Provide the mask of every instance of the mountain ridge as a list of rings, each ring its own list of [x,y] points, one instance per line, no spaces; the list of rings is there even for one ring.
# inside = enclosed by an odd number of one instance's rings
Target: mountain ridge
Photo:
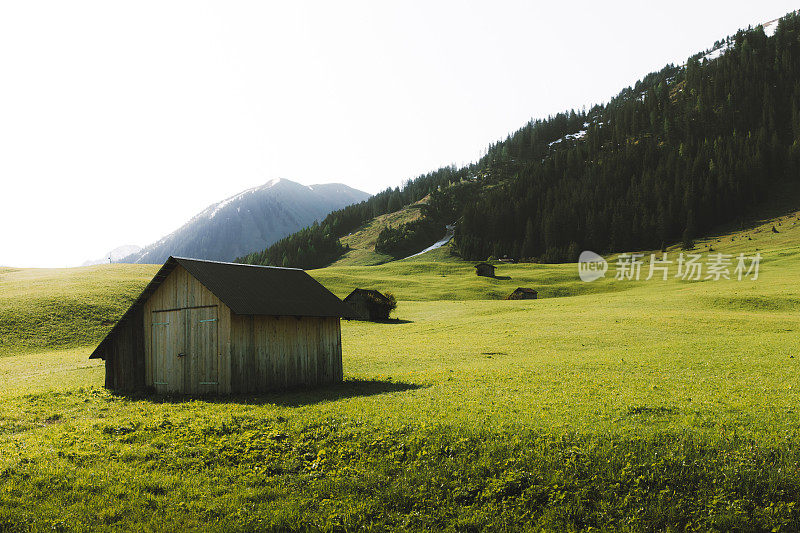
[[[325,217],[329,212],[366,199],[369,194],[340,183],[305,185],[282,178],[276,178],[258,186],[250,188],[208,206],[177,229],[138,251],[118,260],[125,263],[163,263],[170,254],[211,260],[230,261],[242,254],[265,247],[286,236]]]

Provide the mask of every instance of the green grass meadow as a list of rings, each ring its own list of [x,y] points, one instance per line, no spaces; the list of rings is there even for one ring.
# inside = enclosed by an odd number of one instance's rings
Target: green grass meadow
[[[357,286],[392,291],[399,300],[395,323],[343,322],[344,385],[250,397],[194,399],[115,395],[103,389],[103,364],[87,359],[91,349],[158,268],[154,266],[114,265],[62,270],[1,270],[0,279],[0,531],[189,530],[214,531],[791,531],[800,529],[800,260],[800,223],[795,214],[696,242],[698,252],[763,254],[758,280],[579,281],[576,265],[499,265],[496,279],[477,278],[471,265],[451,257],[447,247],[414,259],[375,266],[337,265],[310,273],[341,297]],[[504,297],[519,285],[540,290],[539,301],[505,301]]]

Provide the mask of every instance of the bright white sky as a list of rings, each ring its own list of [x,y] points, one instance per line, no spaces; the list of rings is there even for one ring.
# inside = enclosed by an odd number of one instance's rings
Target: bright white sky
[[[797,7],[793,1],[549,2],[488,1],[316,2],[266,2],[17,0],[0,3],[0,266],[74,266],[123,244],[148,244],[173,230],[209,204],[278,176],[306,184],[340,182],[373,193],[444,165],[475,161],[489,145],[535,118],[604,101],[644,75],[670,62],[679,63],[737,29],[776,18]]]

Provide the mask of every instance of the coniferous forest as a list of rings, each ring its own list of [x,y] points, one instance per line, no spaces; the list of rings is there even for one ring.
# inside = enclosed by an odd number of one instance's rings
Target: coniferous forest
[[[607,252],[652,249],[679,241],[690,245],[693,238],[721,224],[742,220],[755,205],[778,195],[785,183],[800,181],[800,17],[796,12],[781,19],[774,35],[768,38],[761,27],[742,31],[714,46],[727,49],[716,59],[698,53],[681,66],[670,65],[640,80],[606,104],[530,122],[508,138],[491,146],[477,163],[462,168],[446,167],[406,182],[402,188],[388,189],[365,201],[331,213],[322,222],[282,240],[267,249],[238,259],[243,262],[312,268],[326,265],[346,251],[337,240],[376,216],[393,211],[430,195],[426,215],[432,224],[456,223],[455,248],[463,258],[473,260],[504,256],[546,262],[574,261],[581,249]],[[399,239],[405,234],[419,238],[419,232],[388,227],[384,240],[396,249],[406,251]]]

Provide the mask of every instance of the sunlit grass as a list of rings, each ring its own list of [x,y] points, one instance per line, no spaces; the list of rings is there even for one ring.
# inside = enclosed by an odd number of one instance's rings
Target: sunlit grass
[[[391,256],[375,252],[374,248],[379,234],[387,226],[395,227],[419,219],[421,215],[420,205],[427,200],[423,200],[392,213],[381,215],[369,221],[365,225],[340,239],[343,245],[347,245],[350,249],[346,254],[335,262],[335,266],[368,266],[382,264],[392,260]]]
[[[425,258],[370,267],[338,266],[311,272],[341,297],[357,285],[393,291],[400,299],[396,323],[342,322],[345,384],[316,390],[296,390],[256,397],[193,399],[117,396],[102,389],[103,368],[86,357],[107,328],[91,320],[95,308],[119,315],[157,267],[116,265],[67,271],[0,271],[0,312],[39,326],[48,319],[51,329],[41,344],[69,349],[35,349],[42,330],[3,326],[10,334],[0,366],[0,530],[118,529],[251,531],[256,530],[509,530],[528,529],[687,530],[797,530],[800,524],[796,503],[800,497],[800,336],[800,226],[785,217],[761,228],[698,241],[696,249],[764,255],[758,281],[579,281],[575,265],[500,265],[497,280],[475,277],[471,264],[453,259],[442,249]],[[517,285],[535,287],[544,298],[533,301],[502,301]],[[87,315],[49,312],[48,301],[70,301],[86,308]]]

